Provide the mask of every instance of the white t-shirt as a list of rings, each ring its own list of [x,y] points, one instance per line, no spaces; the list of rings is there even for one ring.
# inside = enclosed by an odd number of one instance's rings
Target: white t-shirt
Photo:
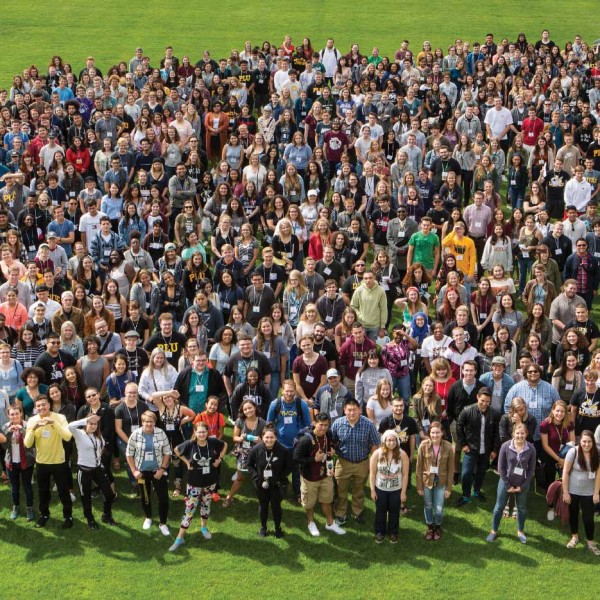
[[[432,334],[423,340],[421,352],[422,357],[429,359],[430,363],[437,358],[442,357],[446,348],[448,347],[452,340],[449,336],[445,335],[443,336],[442,340],[436,340]]]
[[[88,251],[91,251],[91,243],[93,238],[99,229],[100,227],[100,219],[106,215],[98,210],[97,215],[92,216],[88,212],[81,217],[79,224],[79,230],[86,235],[86,242]]]

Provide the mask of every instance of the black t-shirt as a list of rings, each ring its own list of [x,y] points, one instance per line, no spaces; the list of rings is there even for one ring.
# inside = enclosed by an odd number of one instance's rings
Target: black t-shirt
[[[138,346],[142,346],[144,337],[146,330],[149,330],[149,325],[147,319],[140,315],[140,318],[135,322],[129,317],[123,320],[121,327],[121,333],[125,334],[129,331],[135,331],[141,336],[138,340]]]
[[[465,342],[469,343],[471,346],[476,347],[478,346],[478,342],[479,334],[475,325],[469,320],[466,325],[462,326],[465,332]],[[452,336],[452,331],[454,327],[458,327],[457,321],[451,321],[444,329],[444,334],[450,337]]]
[[[187,471],[189,485],[204,488],[216,483],[218,472],[213,463],[219,458],[225,442],[213,437],[207,438],[207,445],[203,447],[199,446],[195,441],[188,440],[177,446],[178,453],[190,462],[192,469]]]
[[[320,274],[325,280],[330,279],[335,279],[338,283],[338,285],[345,273],[344,267],[340,263],[334,259],[330,264],[325,264],[323,260],[318,261],[315,268],[316,272]]]
[[[269,360],[262,353],[253,349],[251,357],[244,359],[239,351],[230,357],[226,364],[223,375],[230,378],[234,387],[239,383],[246,381],[246,375],[249,368],[255,368],[258,370],[260,381],[264,381],[265,376],[270,375],[272,371]]]
[[[320,295],[320,291],[324,291],[325,285],[325,279],[319,274],[315,272],[312,276],[308,276],[306,272],[303,273],[305,279],[308,290],[309,297],[308,301],[313,303],[317,301]]]
[[[592,393],[588,393],[585,389],[579,389],[573,395],[571,399],[571,406],[577,407],[577,413],[575,419],[575,433],[578,437],[582,431],[587,430],[594,432],[600,423],[600,389]]]
[[[375,209],[370,217],[375,226],[374,231],[374,244],[386,246],[388,245],[386,236],[389,223],[394,217],[390,211],[385,212],[379,209]]]
[[[355,290],[360,286],[362,282],[362,278],[360,278],[355,274],[345,280],[342,288],[342,292],[350,296],[351,298]]]
[[[76,359],[70,354],[68,352],[60,351],[56,357],[52,357],[46,350],[36,359],[35,366],[39,367],[44,371],[46,378],[46,384],[61,383],[64,376],[64,369],[67,367],[76,365]]]
[[[583,334],[590,343],[594,339],[600,338],[600,330],[594,321],[590,319],[584,322],[580,322],[575,319],[565,325],[565,331],[571,328],[575,328]]]
[[[401,421],[396,420],[392,414],[381,421],[379,427],[379,433],[382,434],[386,431],[390,430],[394,430],[397,434],[400,440],[401,447],[410,457],[410,436],[418,434],[417,424],[414,418],[404,415]]]
[[[267,267],[263,264],[256,268],[253,272],[259,273],[263,276],[264,284],[269,287],[274,291],[279,283],[285,283],[287,279],[286,274],[284,269],[278,265],[274,264],[270,267]]]
[[[440,226],[447,222],[450,217],[449,213],[445,208],[439,211],[434,209],[429,210],[426,215],[432,219],[433,224]]]
[[[125,348],[121,348],[116,354],[128,357],[129,369],[138,383],[142,373],[149,363],[149,357],[147,352],[142,348],[138,348],[132,352],[127,351]]]
[[[174,368],[178,369],[178,361],[187,340],[187,338],[181,333],[173,331],[170,336],[163,336],[161,332],[159,331],[149,338],[144,347],[147,352],[151,353],[154,348],[159,347],[163,349],[167,360]]]
[[[122,430],[128,438],[132,432],[132,426],[136,428],[141,427],[141,415],[149,409],[146,403],[139,400],[134,408],[129,408],[123,401],[115,410],[115,419],[117,420],[122,419]]]

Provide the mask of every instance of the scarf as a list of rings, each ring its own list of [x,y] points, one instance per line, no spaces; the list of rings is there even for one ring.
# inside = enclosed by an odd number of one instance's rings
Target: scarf
[[[410,335],[420,344],[422,343],[425,338],[429,335],[429,331],[428,318],[426,314],[422,312],[417,312],[412,318],[410,331]],[[424,324],[421,328],[415,323],[418,317],[424,318]]]

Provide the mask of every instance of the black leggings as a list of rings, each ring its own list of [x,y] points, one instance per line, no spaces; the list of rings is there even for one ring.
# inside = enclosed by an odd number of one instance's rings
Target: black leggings
[[[579,511],[581,508],[582,517],[586,538],[589,541],[593,541],[594,537],[594,511],[593,496],[583,496],[571,494],[571,502],[569,506],[569,520],[572,535],[578,535],[579,525]]]
[[[39,510],[42,517],[50,517],[50,512],[49,508],[51,496],[51,478],[53,478],[56,484],[59,497],[63,507],[63,518],[72,518],[72,502],[68,486],[70,476],[68,467],[66,463],[52,464],[37,463],[37,476],[39,499]]]
[[[91,468],[78,466],[78,482],[80,490],[84,516],[89,521],[93,521],[92,502],[91,494],[92,490],[92,484],[96,484],[101,491],[104,497],[103,514],[111,518],[112,514],[112,506],[115,496],[111,488],[110,482],[106,471],[103,467]]]
[[[274,524],[276,529],[281,528],[282,512],[281,505],[282,497],[280,488],[272,485],[267,489],[263,489],[261,486],[256,488],[257,497],[259,502],[259,516],[261,524],[261,527],[266,529],[269,509],[269,505],[270,503]]]
[[[143,471],[138,482],[140,489],[140,495],[142,507],[146,518],[152,518],[151,491],[153,486],[158,499],[158,504],[159,520],[160,524],[166,524],[168,515],[168,478],[166,472],[159,480],[154,477],[155,472],[147,471]]]

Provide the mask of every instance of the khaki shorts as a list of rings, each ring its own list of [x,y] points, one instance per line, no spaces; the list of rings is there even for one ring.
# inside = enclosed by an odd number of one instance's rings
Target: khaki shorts
[[[319,481],[314,482],[301,478],[301,503],[304,509],[312,509],[317,503],[329,504],[333,502],[334,496],[334,485],[332,477],[327,477]]]

